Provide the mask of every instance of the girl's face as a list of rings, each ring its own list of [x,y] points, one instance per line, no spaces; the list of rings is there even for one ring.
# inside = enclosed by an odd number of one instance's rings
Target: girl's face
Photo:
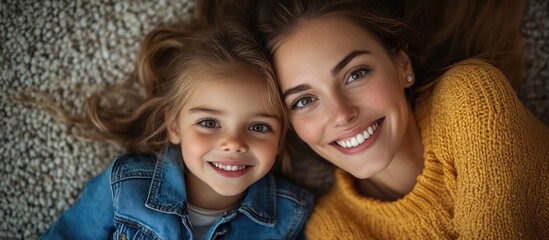
[[[273,165],[277,154],[281,131],[280,116],[268,110],[266,106],[265,87],[249,76],[242,76],[224,79],[211,80],[220,77],[209,76],[201,79],[202,83],[195,89],[185,105],[180,111],[177,118],[168,121],[168,132],[171,143],[180,145],[184,162],[187,169],[187,189],[193,190],[200,186],[199,193],[211,196],[239,196],[252,184],[267,174]],[[202,186],[209,187],[212,191],[208,193]]]
[[[325,16],[302,22],[295,31],[284,39],[274,53],[274,61],[277,77],[283,93],[283,98],[290,111],[290,120],[297,134],[314,150],[323,157],[358,178],[368,178],[385,169],[391,162],[403,144],[403,139],[407,129],[411,112],[403,90],[412,85],[405,80],[406,75],[414,75],[408,57],[403,51],[393,58],[384,49],[367,31],[348,19],[340,16]]]

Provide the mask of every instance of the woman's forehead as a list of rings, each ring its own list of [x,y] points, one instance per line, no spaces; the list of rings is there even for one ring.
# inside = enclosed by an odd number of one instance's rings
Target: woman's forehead
[[[281,52],[289,52],[293,55],[302,55],[311,53],[322,54],[320,53],[330,54],[335,51],[352,51],[358,48],[383,48],[367,30],[348,18],[336,15],[331,16],[323,16],[305,20],[291,33],[283,39],[274,53],[274,58],[278,58]]]
[[[341,61],[354,52],[363,52],[376,57],[387,57],[384,49],[372,35],[365,29],[346,17],[338,16],[324,16],[304,21],[298,28],[282,41],[279,47],[274,53],[273,57],[275,69],[280,82],[284,82],[288,79],[295,79],[297,75],[306,78],[321,72],[327,74],[331,74]]]

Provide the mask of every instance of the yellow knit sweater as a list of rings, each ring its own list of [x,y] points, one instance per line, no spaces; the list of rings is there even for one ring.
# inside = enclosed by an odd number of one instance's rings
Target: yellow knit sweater
[[[457,65],[442,75],[431,92],[418,101],[415,114],[420,127],[424,146],[424,169],[412,191],[398,201],[386,202],[360,196],[354,188],[355,178],[341,170],[336,171],[336,183],[331,191],[320,199],[308,223],[306,232],[309,239],[453,239],[457,238],[472,239],[549,239],[549,129],[528,112],[521,104],[509,84],[501,73],[490,65],[479,61],[468,61]]]

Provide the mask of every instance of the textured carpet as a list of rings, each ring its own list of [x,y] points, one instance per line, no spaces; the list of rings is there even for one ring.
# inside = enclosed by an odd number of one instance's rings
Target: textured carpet
[[[176,18],[188,17],[195,4],[186,0],[136,1],[125,0],[121,1],[96,0],[90,1],[52,0],[46,1],[0,1],[0,219],[0,239],[34,239],[44,232],[60,213],[74,203],[83,186],[88,180],[106,167],[108,163],[121,149],[110,145],[79,140],[72,136],[69,129],[47,113],[35,106],[11,100],[17,93],[29,90],[40,91],[53,96],[55,101],[65,109],[78,113],[85,97],[106,84],[119,81],[132,69],[139,40],[147,32],[157,25],[172,21]],[[549,11],[547,1],[537,1],[528,1],[523,27],[525,43],[527,70],[526,80],[519,92],[519,96],[526,106],[549,126]],[[304,161],[297,167],[326,173],[325,165]],[[325,180],[321,174],[306,179],[305,184],[313,185]]]

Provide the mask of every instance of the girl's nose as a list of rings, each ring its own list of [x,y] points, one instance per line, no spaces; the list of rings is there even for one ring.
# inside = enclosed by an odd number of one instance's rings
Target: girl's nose
[[[330,107],[331,115],[333,120],[334,126],[344,126],[350,123],[356,118],[358,114],[358,110],[352,101],[344,96],[337,95],[332,98],[332,103]]]
[[[248,151],[248,147],[246,143],[242,138],[242,137],[235,134],[232,134],[225,137],[222,140],[220,144],[220,149],[225,152],[242,153],[244,153]]]

